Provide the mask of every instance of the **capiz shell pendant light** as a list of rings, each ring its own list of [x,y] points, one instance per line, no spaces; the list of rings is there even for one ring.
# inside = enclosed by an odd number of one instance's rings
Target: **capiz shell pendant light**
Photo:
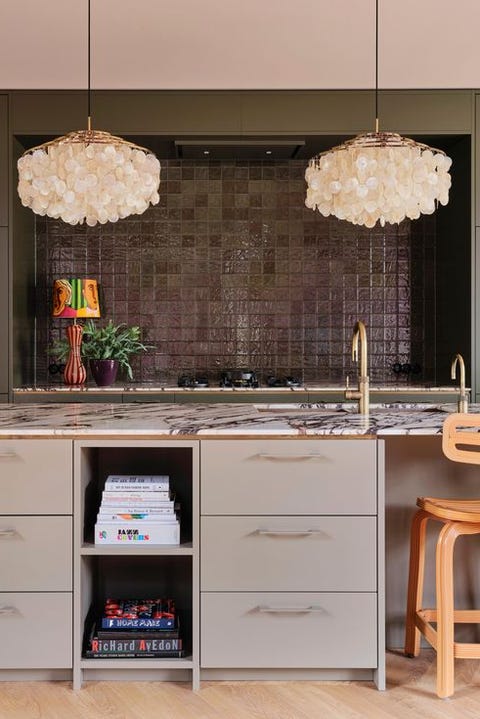
[[[91,97],[90,46],[91,24],[90,0],[88,0],[88,119],[87,130],[75,131],[26,151],[18,161],[18,192],[23,205],[30,208],[37,214],[59,219],[72,225],[87,223],[90,227],[99,223],[115,222],[130,215],[143,213],[149,205],[159,203],[160,163],[154,154],[147,149],[103,131],[91,129]]]
[[[306,207],[317,210],[325,217],[333,215],[340,219],[371,228],[379,221],[381,225],[398,223],[407,218],[414,220],[422,214],[433,214],[438,202],[444,206],[448,203],[451,180],[449,172],[452,161],[442,150],[434,149],[426,145],[392,132],[379,132],[378,107],[378,0],[376,0],[375,28],[376,34],[375,99],[375,132],[360,135],[312,158],[309,162],[305,175],[307,184]]]

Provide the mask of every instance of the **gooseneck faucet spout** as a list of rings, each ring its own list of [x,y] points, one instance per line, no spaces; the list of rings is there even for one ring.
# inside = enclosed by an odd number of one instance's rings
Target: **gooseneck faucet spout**
[[[368,368],[367,339],[365,326],[362,321],[358,321],[355,325],[352,341],[352,361],[359,362],[358,385],[358,390],[353,390],[345,389],[345,399],[357,399],[359,402],[359,412],[365,415],[369,414],[369,385]],[[359,360],[359,341],[361,351]]]
[[[464,360],[461,354],[456,353],[452,359],[451,368],[451,379],[456,380],[456,368],[458,363],[460,370],[460,393],[457,405],[459,413],[468,413],[468,397],[466,392],[465,379],[465,365]]]

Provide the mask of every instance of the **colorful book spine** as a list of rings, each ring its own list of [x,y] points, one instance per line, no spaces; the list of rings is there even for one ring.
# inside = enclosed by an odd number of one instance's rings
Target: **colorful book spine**
[[[104,629],[120,628],[127,629],[176,629],[176,615],[175,602],[170,598],[126,599],[109,598],[105,600],[100,621],[97,625]],[[96,630],[94,625],[92,631]]]
[[[145,545],[163,544],[172,545],[180,543],[180,525],[178,521],[168,522],[154,522],[145,520],[125,521],[114,521],[106,522],[102,520],[96,522],[95,529],[95,544],[100,544]]]
[[[164,507],[160,506],[156,507],[133,505],[132,506],[126,505],[125,506],[116,504],[108,505],[104,505],[102,504],[99,510],[98,516],[105,516],[105,517],[117,514],[119,515],[124,514],[134,515],[139,514],[156,516],[169,515],[174,515],[175,511],[174,505]]]
[[[101,617],[101,627],[104,629],[111,629],[115,628],[124,629],[149,629],[172,628],[175,626],[175,617],[147,618],[139,617],[130,619],[119,617]]]
[[[101,639],[95,636],[90,643],[90,650],[96,652],[130,652],[139,653],[150,652],[154,653],[178,651],[183,649],[183,640],[179,638],[175,639],[163,639],[152,638],[130,639]]]

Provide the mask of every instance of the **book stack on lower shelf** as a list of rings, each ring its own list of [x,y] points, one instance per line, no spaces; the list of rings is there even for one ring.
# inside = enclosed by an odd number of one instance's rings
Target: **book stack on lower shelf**
[[[179,623],[173,599],[162,599],[127,600],[107,599],[101,613],[91,612],[96,618],[90,624],[85,643],[84,656],[88,658],[179,658],[185,657]]]
[[[149,545],[156,544],[180,544],[180,524],[177,514],[179,507],[172,492],[168,475],[156,475],[152,476],[142,475],[109,475],[106,480],[95,528],[95,544]]]

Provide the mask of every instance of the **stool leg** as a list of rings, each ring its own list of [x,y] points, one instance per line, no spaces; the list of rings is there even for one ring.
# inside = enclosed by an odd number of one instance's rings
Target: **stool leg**
[[[437,542],[436,557],[437,648],[437,693],[440,698],[445,698],[454,694],[454,598],[453,575],[453,555],[455,542],[459,533],[456,523],[449,522],[444,525]]]
[[[418,656],[420,649],[421,632],[417,629],[415,622],[416,614],[422,606],[425,559],[425,543],[426,525],[429,518],[428,514],[422,510],[418,510],[414,516],[411,527],[409,572],[407,602],[406,620],[405,653],[408,656]]]

